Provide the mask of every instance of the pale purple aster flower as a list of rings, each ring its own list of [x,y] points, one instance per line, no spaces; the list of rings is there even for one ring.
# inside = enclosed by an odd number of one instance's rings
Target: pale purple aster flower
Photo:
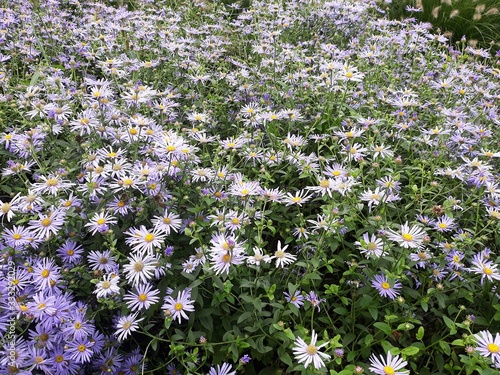
[[[161,292],[157,289],[153,290],[153,287],[149,284],[138,284],[136,287],[136,293],[130,292],[126,294],[123,298],[125,300],[126,304],[132,311],[144,309],[148,309],[159,301],[158,294]]]
[[[484,258],[482,253],[474,255],[472,262],[472,266],[470,269],[470,271],[475,273],[481,275],[481,286],[486,278],[489,282],[496,280],[500,280],[500,274],[497,269],[498,265],[493,263],[494,262],[489,261]]]
[[[127,279],[129,284],[136,285],[140,283],[148,283],[149,280],[153,278],[155,270],[157,263],[157,259],[148,255],[132,254],[128,259],[129,263],[123,267],[127,275]]]
[[[116,275],[111,273],[112,274],[107,274],[103,275],[103,279],[96,284],[96,288],[93,292],[97,298],[105,298],[119,293],[121,288],[117,285],[120,280],[120,277]]]
[[[167,316],[171,316],[173,320],[177,319],[180,324],[181,322],[181,318],[190,319],[185,312],[191,312],[195,311],[193,304],[195,300],[191,300],[191,293],[189,289],[184,290],[179,292],[175,299],[170,296],[166,296],[162,308],[165,312]]]
[[[206,375],[235,375],[236,373],[236,371],[232,371],[232,365],[231,365],[227,363],[223,363],[222,366],[222,367],[219,365],[217,365],[217,369],[213,368],[215,367],[211,367],[208,374]]]
[[[39,260],[33,267],[33,271],[32,276],[33,278],[33,282],[38,290],[47,290],[51,288],[59,281],[60,275],[60,269],[55,263],[53,259],[45,258]]]
[[[12,229],[5,228],[2,237],[6,245],[18,250],[24,249],[28,245],[31,243],[31,239],[35,234],[28,229],[22,226],[18,226],[14,225]]]
[[[278,241],[277,248],[273,256],[270,257],[271,260],[274,259],[276,260],[276,268],[280,267],[284,269],[284,266],[292,263],[296,261],[298,259],[295,255],[285,252],[289,245],[285,245],[283,248],[280,241]]]
[[[307,295],[306,293],[305,299],[310,303],[313,308],[316,307],[317,307],[318,311],[320,311],[320,306],[319,306],[321,302],[325,302],[327,300],[325,299],[320,299],[319,296],[316,295],[314,291],[310,291]]]
[[[117,266],[116,257],[112,255],[110,250],[106,250],[102,251],[90,251],[87,257],[88,262],[92,269],[93,270],[97,270],[107,272],[112,272],[116,270]]]
[[[332,357],[325,353],[320,352],[319,349],[320,349],[328,344],[328,341],[320,345],[316,345],[317,335],[313,329],[311,336],[311,341],[308,345],[301,337],[297,337],[293,351],[296,360],[300,363],[304,363],[304,367],[307,368],[311,363],[317,369],[321,368],[325,366],[324,360],[328,360]]]
[[[125,340],[132,332],[136,331],[139,327],[138,323],[145,318],[141,318],[137,319],[137,313],[121,317],[120,317],[116,325],[117,330],[114,333],[117,337],[119,341]]]
[[[116,224],[117,222],[116,218],[106,212],[101,212],[99,213],[95,213],[89,223],[85,224],[85,227],[88,227],[91,234],[93,235],[97,232],[102,233],[109,231],[110,226]]]
[[[155,227],[151,229],[147,229],[145,226],[141,225],[139,229],[133,227],[123,233],[128,236],[125,241],[129,246],[133,247],[134,251],[141,253],[147,253],[148,255],[152,255],[154,251],[154,248],[158,248],[162,247],[163,242],[166,236],[163,232],[159,227]]]
[[[490,358],[493,364],[498,368],[500,368],[500,333],[496,333],[494,337],[489,331],[483,330],[473,336],[477,341],[478,345],[476,349],[483,357]]]
[[[394,281],[392,287],[387,277],[383,275],[375,275],[371,283],[374,288],[378,290],[380,295],[384,297],[388,297],[393,300],[395,297],[399,296],[399,290],[403,285],[396,280]]]
[[[84,251],[83,247],[72,240],[68,239],[57,251],[58,256],[62,259],[65,265],[74,265],[79,263],[82,258],[82,255]]]
[[[379,360],[373,353],[370,357],[370,365],[369,370],[378,375],[404,375],[409,374],[409,371],[403,368],[408,363],[397,356],[393,357],[389,351],[385,359],[381,354]]]
[[[445,215],[444,215],[440,217],[439,217],[433,225],[436,230],[440,232],[446,232],[450,231],[456,227],[457,225],[454,220],[454,219],[449,217]]]
[[[58,231],[62,228],[65,222],[65,212],[59,209],[57,209],[45,215],[45,214],[39,212],[39,218],[36,220],[30,220],[28,229],[32,230],[40,239],[44,239],[50,237],[50,235],[56,235]]]
[[[405,248],[417,248],[423,244],[423,240],[426,235],[425,231],[421,228],[417,226],[410,227],[407,222],[402,225],[400,231],[398,232],[390,230],[387,231],[387,235],[388,239],[399,243],[399,245]]]
[[[181,221],[180,216],[172,212],[170,212],[166,208],[164,214],[161,216],[155,216],[152,220],[152,224],[157,228],[163,232],[168,236],[172,230],[176,234],[182,225],[182,219]]]
[[[284,293],[287,303],[288,302],[294,305],[295,307],[300,308],[304,303],[304,297],[300,291],[298,290],[296,290],[293,294],[293,296],[291,293],[285,292]]]
[[[77,339],[67,342],[68,349],[67,350],[68,354],[70,354],[70,358],[74,360],[78,363],[82,363],[89,362],[94,354],[94,352],[92,348],[94,344],[89,341],[87,337],[81,339]]]

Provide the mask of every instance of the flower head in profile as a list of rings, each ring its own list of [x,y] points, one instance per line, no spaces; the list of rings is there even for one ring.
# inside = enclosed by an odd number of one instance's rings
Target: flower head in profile
[[[370,358],[370,365],[369,370],[375,374],[382,375],[405,375],[409,374],[409,371],[404,369],[404,368],[408,363],[397,356],[393,357],[389,351],[386,358],[380,355],[380,359],[372,354]]]
[[[211,367],[209,373],[206,375],[235,375],[236,373],[236,371],[232,371],[232,365],[228,363],[223,363],[222,366],[218,365],[217,366],[217,370],[215,367]]]
[[[315,368],[318,369],[326,366],[323,360],[329,360],[331,356],[318,350],[320,349],[328,344],[328,342],[324,343],[320,345],[316,345],[317,335],[313,329],[310,344],[308,344],[300,337],[296,338],[295,345],[293,351],[296,360],[300,363],[304,363],[304,367],[308,367],[312,363]]]

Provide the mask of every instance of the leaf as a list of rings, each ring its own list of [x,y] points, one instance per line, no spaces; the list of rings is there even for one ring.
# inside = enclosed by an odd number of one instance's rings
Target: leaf
[[[446,355],[450,355],[451,354],[451,350],[450,346],[447,342],[443,341],[439,341],[439,345],[443,351]]]
[[[444,323],[445,323],[447,327],[451,330],[456,330],[456,328],[455,324],[451,319],[446,316],[443,316]]]
[[[373,319],[376,320],[378,317],[378,310],[375,308],[372,307],[368,308],[368,310]]]
[[[390,326],[386,323],[381,322],[377,322],[373,324],[376,327],[387,335],[389,336],[392,334],[392,330]]]
[[[401,352],[403,355],[410,356],[417,354],[419,352],[419,348],[414,346],[410,346],[410,347],[405,348],[401,350]]]
[[[418,330],[416,335],[416,339],[421,341],[423,339],[424,335],[424,327],[422,326],[420,326]]]
[[[252,316],[252,312],[251,312],[248,311],[243,313],[239,316],[241,317],[238,317],[237,322],[239,324]]]

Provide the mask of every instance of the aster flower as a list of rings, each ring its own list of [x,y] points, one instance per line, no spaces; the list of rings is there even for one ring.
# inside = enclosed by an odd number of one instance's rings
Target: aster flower
[[[137,319],[137,313],[120,317],[116,325],[116,330],[114,334],[117,336],[118,340],[121,341],[125,340],[132,332],[136,331],[139,327],[138,323],[144,319],[144,318]]]
[[[135,285],[142,283],[148,283],[149,280],[153,278],[154,273],[157,263],[156,259],[148,255],[132,254],[128,259],[129,263],[124,266],[124,270],[127,275],[127,279],[130,284]]]
[[[310,291],[307,295],[306,293],[305,299],[310,303],[313,308],[317,306],[317,310],[320,311],[320,303],[325,302],[326,300],[322,298],[319,298],[314,291]]]
[[[489,356],[492,362],[496,367],[500,368],[500,333],[496,333],[494,337],[489,331],[484,330],[474,335],[475,340],[476,340],[478,345],[476,349],[481,356],[488,358]]]
[[[38,290],[45,290],[49,289],[59,281],[60,275],[60,269],[55,263],[53,259],[43,258],[38,261],[33,267],[33,282]]]
[[[181,323],[181,318],[186,319],[190,319],[185,312],[191,312],[195,311],[193,304],[195,300],[191,300],[191,294],[190,290],[186,289],[179,292],[175,299],[170,296],[166,296],[162,308],[165,312],[167,316],[171,316],[173,320],[177,319],[179,324]]]
[[[405,248],[417,248],[421,246],[423,242],[425,236],[425,232],[421,227],[415,226],[410,227],[407,221],[403,226],[402,224],[400,231],[398,232],[391,230],[387,230],[387,237],[391,240],[399,243],[399,245]]]
[[[313,329],[311,336],[311,340],[309,345],[301,337],[297,337],[293,351],[295,358],[299,363],[303,363],[306,368],[311,364],[317,369],[325,367],[324,359],[328,361],[331,357],[331,356],[325,353],[320,352],[319,349],[320,349],[328,344],[328,341],[320,345],[316,345],[317,335]]]
[[[123,298],[125,300],[126,304],[132,311],[144,309],[148,309],[159,301],[158,294],[161,292],[157,289],[153,290],[153,287],[149,284],[138,284],[136,287],[136,293],[130,292],[126,294]]]
[[[497,271],[498,266],[492,262],[488,260],[486,260],[482,254],[476,254],[473,258],[472,262],[472,266],[470,269],[470,271],[475,273],[481,275],[481,286],[486,278],[489,282],[496,280],[500,280],[500,274],[498,270]]]
[[[366,258],[378,258],[387,254],[384,250],[384,244],[381,238],[377,238],[375,234],[369,235],[368,233],[364,233],[361,240],[354,243],[357,247],[361,254],[365,255]]]
[[[409,374],[409,371],[403,368],[408,363],[397,356],[393,357],[389,351],[385,359],[381,354],[379,360],[373,353],[370,357],[370,365],[369,370],[378,375],[404,375]]]
[[[56,235],[58,231],[62,228],[64,224],[65,212],[59,209],[57,209],[47,214],[40,213],[38,220],[30,220],[28,229],[32,230],[40,239],[44,239],[52,235]]]
[[[159,248],[161,247],[166,236],[161,230],[160,228],[156,227],[148,230],[145,226],[141,225],[139,229],[133,227],[123,233],[128,236],[125,241],[129,246],[133,247],[134,251],[141,253],[146,253],[152,256],[154,248]]]
[[[107,272],[113,272],[117,268],[116,257],[112,255],[110,250],[105,250],[103,251],[90,251],[87,257],[88,262],[92,269]]]
[[[451,218],[445,215],[444,215],[440,217],[433,223],[434,228],[438,231],[441,232],[446,232],[450,231],[456,227],[456,224],[453,218]]]
[[[14,225],[12,229],[5,228],[2,237],[6,245],[18,250],[24,249],[28,245],[31,243],[31,239],[34,235],[34,233],[28,229],[22,226],[18,226]]]
[[[388,297],[393,300],[399,295],[399,290],[403,285],[396,280],[392,282],[392,286],[391,284],[386,276],[382,274],[383,275],[375,275],[371,283],[374,288],[378,290],[380,295],[384,297]]]
[[[311,197],[312,196],[309,196],[305,190],[301,190],[303,191],[297,191],[294,195],[290,193],[286,193],[286,195],[283,199],[283,202],[286,203],[286,206],[295,205],[302,206],[303,203],[307,203]]]
[[[285,245],[283,248],[280,241],[278,241],[277,248],[273,256],[270,257],[270,260],[276,259],[276,268],[280,267],[284,269],[284,266],[292,263],[296,261],[298,259],[295,255],[285,252],[289,245]]]
[[[113,216],[106,212],[102,212],[98,213],[95,213],[89,223],[84,226],[89,228],[91,234],[94,235],[96,232],[103,233],[109,230],[111,224],[112,225],[117,224],[117,220]]]
[[[117,285],[120,280],[120,277],[111,273],[103,275],[103,279],[96,284],[96,288],[93,292],[97,298],[105,298],[119,293],[121,288]]]
[[[255,247],[253,248],[254,254],[255,255],[249,256],[247,258],[247,263],[250,264],[260,266],[261,262],[268,263],[272,260],[271,259],[269,255],[265,254],[263,254],[263,250],[261,248]]]
[[[155,216],[152,220],[152,224],[157,228],[163,232],[168,236],[172,230],[176,234],[182,225],[182,221],[178,215],[165,209],[163,216]]]
[[[232,371],[232,365],[231,365],[227,363],[223,363],[222,366],[218,365],[217,364],[217,369],[213,367],[211,367],[208,374],[206,375],[236,375],[236,371]]]
[[[298,290],[296,290],[293,294],[286,292],[284,292],[285,297],[286,301],[294,305],[295,307],[300,308],[304,303],[304,297],[300,291]]]

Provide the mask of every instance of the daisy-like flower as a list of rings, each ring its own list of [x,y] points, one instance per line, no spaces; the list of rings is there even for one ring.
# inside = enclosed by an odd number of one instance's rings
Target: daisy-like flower
[[[139,230],[133,227],[123,233],[129,236],[125,241],[129,246],[133,247],[134,251],[141,253],[153,254],[153,249],[161,247],[166,236],[165,234],[161,233],[161,230],[157,227],[148,230],[145,226],[141,226]]]
[[[136,293],[129,292],[129,293],[125,295],[123,299],[126,301],[126,304],[132,311],[144,309],[149,309],[151,305],[153,305],[159,301],[158,294],[161,292],[157,289],[152,291],[152,286],[149,284],[138,284],[136,287]]]
[[[172,230],[176,234],[182,225],[182,221],[178,215],[165,209],[163,216],[155,216],[152,220],[153,225],[157,228],[163,232],[168,236]]]
[[[237,182],[232,184],[230,187],[228,194],[236,196],[246,197],[248,196],[257,195],[260,193],[260,189],[259,182],[255,181],[246,182],[240,181]]]
[[[292,304],[296,307],[299,308],[304,305],[304,299],[305,299],[301,292],[297,289],[293,294],[286,292],[284,292],[285,297],[286,301]]]
[[[270,256],[268,255],[263,254],[263,250],[261,248],[255,247],[253,248],[254,254],[253,256],[248,256],[247,259],[247,263],[250,264],[258,266],[262,265],[261,264],[261,262],[269,263],[271,260]]]
[[[285,252],[289,245],[285,245],[283,248],[280,241],[278,241],[277,249],[274,254],[274,255],[270,257],[270,260],[276,259],[276,268],[280,267],[284,269],[284,266],[289,264],[292,263],[298,259],[295,255],[288,253]]]
[[[89,264],[93,270],[97,270],[107,272],[113,272],[117,266],[116,257],[112,255],[110,250],[106,250],[102,251],[90,251],[87,257]]]
[[[478,345],[476,349],[482,356],[487,358],[490,357],[492,362],[496,367],[500,368],[500,333],[496,333],[494,337],[489,331],[483,330],[473,336],[477,341]]]
[[[375,234],[369,235],[368,233],[364,233],[361,240],[354,243],[357,247],[361,254],[363,254],[367,258],[378,258],[387,254],[384,250],[384,245],[382,239],[377,238]]]
[[[232,371],[232,365],[231,365],[227,363],[223,363],[222,366],[218,365],[217,364],[217,369],[213,368],[215,367],[211,367],[208,374],[206,375],[235,375],[236,373],[236,371]]]
[[[439,217],[433,225],[436,230],[440,232],[447,232],[455,228],[456,226],[456,222],[455,224],[454,219],[449,217],[445,215],[444,215],[440,217]]]
[[[54,260],[47,258],[42,258],[33,268],[33,281],[36,286],[38,290],[46,290],[50,288],[57,283],[60,277],[60,271],[59,267],[55,264]]]
[[[38,220],[30,220],[28,229],[33,230],[39,238],[44,239],[52,235],[56,235],[58,231],[62,228],[64,224],[65,212],[59,209],[53,211],[46,214],[40,213]]]
[[[57,175],[52,174],[47,177],[45,176],[40,176],[40,179],[44,182],[38,182],[33,184],[32,188],[34,192],[41,194],[47,193],[56,196],[60,190],[64,191],[72,187],[74,184],[69,181],[65,181],[59,178]]]
[[[103,233],[109,230],[110,225],[113,225],[117,223],[117,220],[111,215],[105,212],[95,213],[89,223],[85,224],[85,227],[88,227],[93,236],[96,232]]]
[[[137,319],[137,313],[135,313],[130,315],[124,316],[119,319],[116,327],[117,329],[114,334],[117,336],[118,340],[121,341],[125,340],[131,333],[135,331],[139,328],[138,323],[144,319],[144,318]]]
[[[368,204],[369,212],[371,212],[373,204],[375,206],[376,206],[383,202],[385,195],[385,191],[380,189],[380,187],[377,187],[374,192],[370,189],[367,189],[367,190],[363,192],[359,198],[361,201],[365,201],[369,203]]]
[[[302,190],[303,191],[297,191],[294,195],[290,193],[287,193],[283,200],[286,204],[286,206],[293,205],[297,205],[302,206],[303,203],[307,203],[307,202],[310,198],[306,191]]]
[[[402,360],[399,356],[393,357],[389,351],[387,354],[387,358],[384,358],[381,354],[379,359],[373,354],[371,355],[370,360],[370,365],[369,370],[376,374],[381,375],[404,375],[409,374],[409,371],[403,368],[407,365],[407,362]]]
[[[330,360],[330,355],[321,352],[320,349],[328,344],[328,342],[324,343],[320,345],[316,345],[317,335],[313,329],[310,344],[307,344],[301,337],[297,337],[293,351],[295,358],[299,363],[303,363],[306,368],[311,364],[317,369],[321,368],[325,366],[324,360]]]
[[[497,269],[498,266],[490,261],[486,260],[482,254],[476,254],[473,258],[472,262],[472,266],[470,269],[470,271],[481,275],[481,286],[486,278],[490,282],[494,280],[500,280],[500,275]]]
[[[374,288],[378,290],[380,295],[384,297],[388,297],[394,300],[399,294],[399,290],[403,285],[396,280],[391,284],[386,276],[382,274],[383,275],[375,275],[371,283]]]
[[[391,240],[399,243],[399,245],[405,248],[417,248],[421,246],[426,235],[425,231],[421,228],[417,226],[410,227],[407,221],[401,228],[399,232],[394,231],[390,230],[387,231],[387,237]]]
[[[6,244],[6,245],[18,250],[22,249],[31,243],[31,239],[34,235],[31,231],[26,228],[22,226],[15,226],[11,229],[6,228],[3,233],[2,237]]]
[[[120,281],[120,277],[112,273],[103,276],[103,280],[98,282],[96,285],[96,288],[93,293],[96,294],[96,298],[105,298],[119,293],[120,289],[118,282]]]
[[[130,284],[135,285],[142,283],[147,283],[154,275],[155,270],[158,260],[148,255],[133,254],[128,258],[129,264],[124,265],[124,269],[127,274],[127,279]]]
[[[186,289],[187,290],[180,291],[175,299],[170,296],[166,296],[162,308],[165,312],[167,316],[171,316],[173,320],[177,319],[180,324],[181,322],[181,318],[189,319],[186,312],[191,312],[195,311],[193,304],[195,300],[191,300],[191,294],[190,290]]]

